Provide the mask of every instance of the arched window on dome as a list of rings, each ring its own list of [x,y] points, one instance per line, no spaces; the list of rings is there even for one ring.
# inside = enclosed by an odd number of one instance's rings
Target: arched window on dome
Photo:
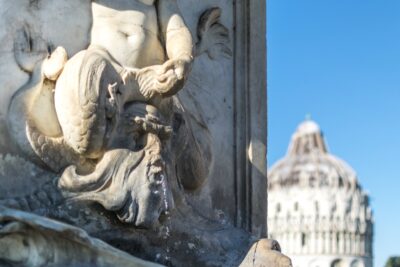
[[[340,251],[339,250],[340,237],[339,233],[336,233],[336,251]]]
[[[357,260],[352,261],[350,267],[363,267],[365,266],[363,262],[361,260],[357,259]]]
[[[307,246],[308,241],[307,239],[307,235],[305,233],[301,233],[301,246],[302,248],[306,246]]]
[[[345,267],[343,260],[339,259],[336,259],[331,263],[331,267]]]
[[[344,185],[343,179],[340,175],[338,181],[339,179],[339,188],[342,188]]]
[[[277,203],[276,208],[276,213],[279,213],[281,210],[281,204],[279,203]]]
[[[298,211],[299,207],[299,206],[298,202],[295,202],[294,205],[294,210],[297,211]]]

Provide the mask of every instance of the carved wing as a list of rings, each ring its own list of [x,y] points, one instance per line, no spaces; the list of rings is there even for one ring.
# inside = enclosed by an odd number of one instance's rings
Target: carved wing
[[[196,45],[196,55],[200,55],[206,53],[211,59],[215,59],[220,56],[227,57],[232,56],[232,52],[228,46],[229,40],[229,31],[224,25],[220,23],[221,12],[220,8],[217,7],[206,10],[201,16],[199,20],[197,32],[198,37],[199,41]]]

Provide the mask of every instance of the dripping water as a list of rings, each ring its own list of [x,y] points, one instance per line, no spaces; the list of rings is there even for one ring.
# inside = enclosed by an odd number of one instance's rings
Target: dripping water
[[[165,254],[164,259],[167,264],[170,263],[170,250],[168,244],[168,240],[170,236],[170,215],[168,199],[167,184],[167,180],[165,175],[161,173],[160,177],[162,189],[163,197],[164,212],[165,218],[166,218],[164,222],[162,234],[163,235],[162,237],[165,241]]]

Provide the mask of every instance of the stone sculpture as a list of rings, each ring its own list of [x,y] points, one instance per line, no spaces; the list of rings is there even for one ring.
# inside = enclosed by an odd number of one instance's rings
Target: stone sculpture
[[[105,209],[117,212],[121,221],[133,223],[137,226],[149,226],[158,219],[167,195],[162,194],[168,190],[164,171],[162,155],[163,146],[162,140],[167,138],[171,132],[171,97],[182,88],[189,71],[192,60],[192,37],[181,17],[174,1],[159,1],[156,11],[153,1],[99,1],[92,4],[93,22],[89,47],[68,59],[66,50],[60,46],[43,60],[38,60],[32,71],[32,78],[12,99],[9,111],[10,116],[8,122],[11,134],[20,148],[28,157],[33,158],[55,172],[65,171],[59,181],[59,187],[68,192],[76,199],[92,200],[101,203]],[[40,51],[30,51],[27,29],[23,28],[15,41],[16,58],[20,67],[27,71],[35,64],[29,60],[37,60],[36,56]],[[219,10],[214,10],[203,17],[201,37],[224,28],[217,23],[205,30],[206,25],[214,22],[209,20]],[[159,34],[166,42],[164,48],[158,38]],[[124,12],[117,10],[122,5]],[[38,44],[44,48],[49,44]]]
[[[186,197],[206,183],[214,163],[213,138],[199,108],[187,109],[177,93],[185,86],[195,58],[205,54],[212,60],[233,55],[229,46],[229,31],[220,21],[221,9],[209,7],[198,19],[196,44],[175,0],[111,0],[55,2],[21,0],[17,3],[0,2],[4,10],[11,10],[18,5],[37,20],[43,20],[49,14],[40,12],[50,9],[52,14],[61,7],[68,9],[81,8],[84,14],[91,14],[91,18],[76,18],[84,24],[75,27],[70,32],[90,31],[90,38],[69,41],[56,33],[47,37],[45,28],[52,25],[44,24],[37,30],[33,21],[20,23],[13,34],[12,53],[17,66],[30,77],[10,97],[6,114],[6,133],[0,143],[3,150],[16,155],[3,168],[13,169],[17,158],[23,157],[34,171],[21,179],[37,180],[40,186],[1,198],[0,204],[9,207],[0,209],[0,257],[5,264],[29,266],[76,266],[77,262],[85,266],[112,266],[112,260],[121,265],[130,262],[132,266],[141,266],[146,264],[115,249],[106,254],[107,246],[87,236],[86,232],[39,216],[43,216],[63,221],[83,229],[92,235],[128,253],[153,261],[174,266],[197,265],[218,265],[237,266],[254,239],[246,231],[201,215]],[[21,233],[26,233],[31,249],[23,248],[24,242],[20,240]],[[272,251],[275,258],[285,258],[273,248],[265,248],[266,255]],[[57,245],[63,242],[78,249],[66,249],[65,254]],[[10,243],[18,252],[11,255],[8,249]],[[90,263],[87,254],[97,257],[97,261]],[[64,232],[73,232],[72,237],[66,237]],[[290,260],[284,260],[284,266],[290,266]],[[32,213],[20,212],[9,208],[25,210]]]

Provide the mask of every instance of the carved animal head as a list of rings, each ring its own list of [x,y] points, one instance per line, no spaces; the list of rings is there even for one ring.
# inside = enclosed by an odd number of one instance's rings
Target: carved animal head
[[[63,190],[69,192],[72,200],[83,200],[96,202],[102,205],[106,210],[113,211],[123,223],[131,223],[139,227],[149,228],[157,222],[161,214],[169,209],[172,205],[172,195],[168,186],[164,170],[164,165],[161,155],[160,141],[157,136],[150,133],[145,136],[145,145],[143,149],[139,151],[133,151],[125,149],[117,149],[106,152],[104,156],[97,166],[95,171],[88,175],[81,175],[77,173],[75,167],[72,166],[66,169],[59,181],[59,187]]]

